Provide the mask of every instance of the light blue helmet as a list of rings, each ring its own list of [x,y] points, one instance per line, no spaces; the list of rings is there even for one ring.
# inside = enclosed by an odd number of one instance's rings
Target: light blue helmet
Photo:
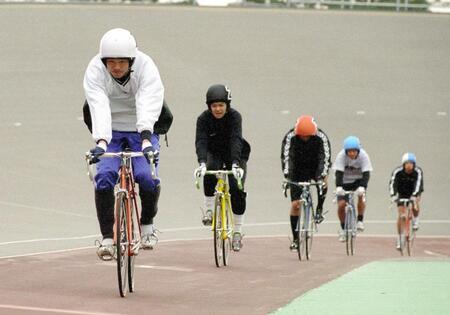
[[[350,150],[358,150],[358,152],[361,148],[360,139],[355,136],[348,136],[344,141],[343,146],[345,151]]]
[[[402,164],[407,163],[405,162],[410,162],[416,164],[416,157],[413,153],[409,152],[408,152],[404,154],[403,153],[402,160]]]

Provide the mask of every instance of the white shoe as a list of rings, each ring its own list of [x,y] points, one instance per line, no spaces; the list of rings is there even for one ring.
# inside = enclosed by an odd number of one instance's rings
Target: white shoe
[[[358,231],[363,232],[365,228],[364,225],[365,224],[361,221],[358,221],[356,225]]]
[[[108,261],[112,260],[115,256],[115,247],[113,243],[113,239],[107,238],[105,238],[98,247],[97,250],[97,254],[100,259],[104,261]]]
[[[344,230],[340,230],[339,233],[338,239],[340,242],[344,242],[346,241],[346,237],[345,232]]]
[[[413,230],[417,231],[419,228],[419,219],[417,218],[413,218],[412,223],[413,225],[412,226]]]
[[[241,249],[243,245],[242,244],[242,234],[239,232],[234,232],[232,240],[232,247],[233,251],[237,252]]]
[[[153,250],[158,241],[158,238],[155,230],[154,232],[150,234],[151,233],[143,234],[141,237],[141,248],[145,250]]]
[[[397,238],[396,243],[396,249],[399,250],[401,249],[401,245],[400,238]]]

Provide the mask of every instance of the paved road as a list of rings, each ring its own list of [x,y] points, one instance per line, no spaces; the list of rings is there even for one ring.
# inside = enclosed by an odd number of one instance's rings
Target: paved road
[[[231,87],[234,98],[233,104],[244,116],[244,136],[253,144],[248,173],[247,235],[281,235],[287,240],[288,201],[280,196],[281,177],[279,155],[281,138],[301,113],[315,114],[320,125],[330,136],[334,158],[344,137],[350,134],[359,135],[375,166],[368,191],[367,234],[393,235],[395,213],[388,209],[387,183],[391,170],[398,164],[402,153],[408,150],[415,152],[425,173],[425,193],[423,201],[422,235],[450,235],[449,103],[450,39],[448,17],[423,14],[409,14],[261,9],[213,9],[182,7],[82,5],[0,5],[0,77],[2,81],[0,115],[1,153],[0,192],[0,257],[46,251],[92,246],[98,232],[93,203],[93,191],[85,174],[83,153],[93,145],[88,133],[80,120],[83,95],[81,83],[85,67],[98,48],[98,40],[107,29],[119,26],[132,29],[142,50],[151,54],[159,67],[166,87],[166,97],[175,115],[175,121],[169,135],[169,147],[163,149],[161,171],[163,186],[157,224],[163,232],[161,240],[186,239],[204,237],[205,230],[199,227],[202,196],[194,187],[192,175],[196,162],[193,144],[195,119],[204,108],[204,93],[210,84],[224,82]],[[330,195],[325,206],[330,211],[320,233],[335,235],[337,228],[334,206]],[[27,275],[20,274],[19,282],[27,280]],[[9,269],[15,264],[4,262]],[[90,251],[83,259],[93,256]]]

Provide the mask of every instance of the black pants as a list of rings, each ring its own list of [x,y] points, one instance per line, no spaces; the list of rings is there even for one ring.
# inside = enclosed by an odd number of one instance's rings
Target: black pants
[[[229,175],[230,192],[231,196],[232,209],[234,214],[241,215],[245,213],[246,205],[246,193],[244,190],[244,185],[246,177],[247,169],[246,167],[247,161],[243,160],[245,161],[241,161],[240,166],[244,171],[244,176],[242,179],[243,190],[239,190],[237,182],[233,175]],[[208,153],[207,158],[207,170],[222,170],[224,169],[231,170],[232,164],[228,159]],[[215,188],[217,181],[217,177],[210,175],[206,175],[204,178],[204,189],[205,195],[210,197],[214,196]]]

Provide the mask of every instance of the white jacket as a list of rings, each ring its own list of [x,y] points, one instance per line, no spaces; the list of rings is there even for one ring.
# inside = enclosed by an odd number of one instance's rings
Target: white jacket
[[[147,55],[139,51],[131,68],[130,80],[124,86],[115,81],[101,60],[99,55],[96,55],[90,62],[86,70],[83,84],[86,99],[89,105],[92,121],[92,135],[95,141],[103,139],[109,143],[112,137],[112,130],[119,131],[128,131],[141,132],[144,130],[149,130],[153,133],[153,128],[161,112],[164,95],[164,88],[157,68],[152,59]]]

